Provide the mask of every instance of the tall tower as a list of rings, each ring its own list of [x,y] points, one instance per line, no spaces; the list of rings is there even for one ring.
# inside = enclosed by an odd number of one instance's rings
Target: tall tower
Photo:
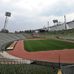
[[[0,31],[3,32],[8,33],[9,32],[6,28],[8,20],[8,17],[11,17],[11,13],[10,12],[6,12],[5,15],[5,20],[3,29]]]
[[[7,23],[8,21],[8,17],[12,16],[11,15],[11,13],[10,12],[6,12],[5,15],[6,16],[5,19],[3,30],[6,30]]]

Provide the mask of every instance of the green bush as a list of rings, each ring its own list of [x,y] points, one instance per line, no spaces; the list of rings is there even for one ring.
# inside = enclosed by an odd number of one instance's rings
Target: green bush
[[[0,74],[50,74],[50,68],[46,66],[34,65],[20,64],[0,64]]]

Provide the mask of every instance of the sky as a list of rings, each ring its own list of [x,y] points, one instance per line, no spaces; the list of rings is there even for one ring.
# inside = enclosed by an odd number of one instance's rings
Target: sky
[[[12,32],[17,31],[21,31],[28,30],[37,29],[41,28],[46,27],[48,26],[48,24],[47,24],[49,20],[49,25],[49,26],[50,26],[54,25],[53,21],[51,20],[58,19],[59,22],[64,22],[64,15],[66,15],[66,20],[68,21],[66,22],[74,20],[74,0],[0,0],[0,30],[3,28],[5,19],[5,12],[11,12],[11,17],[8,17],[8,20],[6,28],[10,31]]]

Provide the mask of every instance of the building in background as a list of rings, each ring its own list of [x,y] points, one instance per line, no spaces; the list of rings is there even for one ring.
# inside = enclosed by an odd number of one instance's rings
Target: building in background
[[[56,31],[61,30],[72,29],[74,28],[74,19],[73,21],[67,22],[65,26],[65,23],[59,23],[53,26],[49,27],[50,29],[50,31]],[[66,29],[65,28],[66,25]]]

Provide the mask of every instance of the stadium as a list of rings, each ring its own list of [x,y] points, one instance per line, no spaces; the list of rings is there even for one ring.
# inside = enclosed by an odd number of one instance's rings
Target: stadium
[[[74,1],[64,0],[0,0],[0,74],[74,74]],[[3,14],[5,11],[5,19]],[[64,18],[63,16],[64,14]],[[9,21],[10,20],[12,21]]]
[[[65,23],[71,26],[70,28],[65,29],[65,24],[61,24],[55,26],[55,29],[54,26],[50,27],[50,31],[48,31],[41,29],[31,31],[27,32],[29,31],[14,33],[9,33],[11,32],[6,33],[5,26],[4,28],[0,33],[0,73],[3,74],[11,74],[9,73],[16,74],[74,74],[74,21],[70,21],[72,22]],[[61,28],[59,28],[59,25],[60,25]],[[58,31],[57,29],[58,27]],[[36,32],[37,31],[39,32]]]

